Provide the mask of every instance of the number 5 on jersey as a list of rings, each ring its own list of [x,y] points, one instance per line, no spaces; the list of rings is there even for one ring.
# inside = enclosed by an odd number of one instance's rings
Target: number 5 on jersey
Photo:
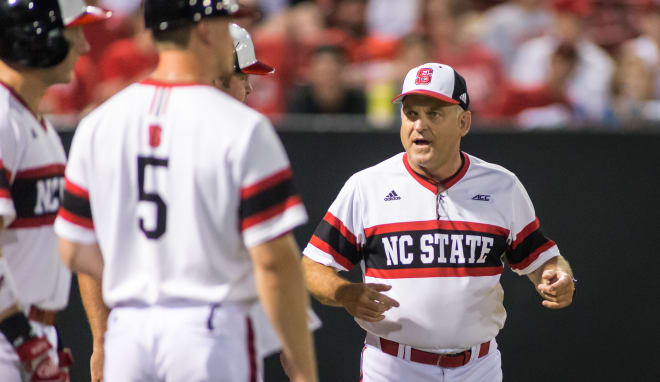
[[[138,170],[138,197],[139,201],[150,202],[155,204],[156,208],[156,226],[152,231],[145,228],[143,217],[139,217],[138,221],[140,230],[150,239],[158,239],[166,232],[167,206],[159,194],[155,192],[147,192],[145,189],[145,173],[148,166],[154,166],[154,171],[159,167],[168,168],[168,159],[163,159],[152,157],[138,156],[137,160]]]

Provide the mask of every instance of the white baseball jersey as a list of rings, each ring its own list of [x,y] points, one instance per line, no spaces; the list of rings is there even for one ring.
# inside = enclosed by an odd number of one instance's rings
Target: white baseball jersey
[[[543,236],[531,202],[524,188],[515,175],[503,168],[463,153],[462,169],[439,187],[411,170],[405,152],[355,174],[347,182],[316,230],[304,252],[311,259],[339,270],[349,270],[359,262],[366,282],[387,284],[393,287],[386,294],[399,302],[401,307],[388,310],[383,321],[373,323],[357,320],[362,327],[372,334],[426,351],[441,353],[464,350],[494,338],[504,324],[506,313],[502,303],[503,293],[499,280],[505,259],[517,274],[528,274],[559,252],[555,244]]]
[[[4,84],[0,84],[0,214],[3,218],[4,228],[0,234],[0,246],[9,266],[12,279],[16,285],[18,302],[26,308],[31,305],[53,310],[64,308],[68,300],[71,275],[60,260],[57,248],[57,240],[53,226],[60,203],[66,157],[60,139],[52,126],[32,113],[20,96]],[[0,305],[6,306],[8,301],[3,301]]]
[[[62,237],[75,242],[89,243],[98,242],[104,256],[103,295],[107,306],[168,304],[180,302],[202,304],[257,299],[248,248],[281,236],[306,221],[306,212],[293,187],[291,170],[284,150],[272,126],[264,117],[211,86],[200,84],[165,84],[149,80],[130,86],[98,108],[81,122],[74,138],[67,167],[64,202],[56,223],[56,232]]]

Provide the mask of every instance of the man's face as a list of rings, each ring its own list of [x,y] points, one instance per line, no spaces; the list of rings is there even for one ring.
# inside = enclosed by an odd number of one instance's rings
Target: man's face
[[[90,48],[88,42],[83,34],[82,27],[76,27],[68,28],[64,30],[64,35],[69,43],[69,50],[68,54],[64,60],[53,68],[41,69],[45,73],[44,77],[48,84],[67,83],[73,79],[73,75],[76,62],[80,56],[88,53]]]
[[[431,173],[445,164],[459,153],[461,138],[466,135],[470,128],[471,116],[469,111],[465,111],[458,105],[450,104],[432,97],[421,95],[410,95],[405,97],[401,113],[401,127],[400,134],[402,143],[413,169],[425,174]]]
[[[235,73],[228,77],[229,78],[215,80],[214,85],[219,89],[223,91],[239,101],[245,103],[248,95],[253,91],[252,87],[249,81],[248,75],[244,73]]]

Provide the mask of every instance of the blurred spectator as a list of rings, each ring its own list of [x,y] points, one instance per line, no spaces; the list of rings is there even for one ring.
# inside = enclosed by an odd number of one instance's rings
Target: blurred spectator
[[[550,65],[548,75],[543,84],[535,86],[520,86],[510,83],[503,86],[497,100],[488,111],[487,117],[491,122],[520,124],[524,127],[556,127],[557,125],[570,123],[572,119],[572,112],[570,103],[566,95],[569,82],[577,63],[577,53],[574,46],[563,42],[550,57]],[[548,118],[552,114],[552,118],[541,120],[529,119],[529,116],[538,111]]]
[[[657,67],[649,66],[641,57],[634,55],[622,55],[618,63],[613,89],[614,97],[612,104],[613,110],[618,123],[625,128],[634,128],[644,124],[645,121],[660,121],[660,101],[654,95],[654,86],[657,82]]]
[[[148,76],[158,64],[158,56],[150,32],[143,27],[143,17],[139,14],[130,15],[130,19],[134,24],[134,35],[129,37],[117,40],[108,47],[101,59],[99,67],[98,85],[94,93],[94,102],[98,104],[103,102],[127,86]]]
[[[346,87],[342,80],[342,73],[346,63],[345,55],[340,46],[332,45],[321,45],[316,51],[311,61],[308,83],[292,89],[289,99],[287,111],[291,113],[302,114],[366,114],[366,109],[365,95],[363,90],[355,88]]]
[[[562,42],[573,44],[576,48],[578,61],[569,83],[568,94],[577,121],[605,121],[609,116],[610,89],[614,68],[612,60],[604,50],[592,42],[585,34],[586,23],[585,19],[590,15],[591,7],[589,0],[552,0],[554,29],[544,36],[531,40],[521,46],[511,71],[511,79],[521,86],[535,86],[543,83],[547,77],[551,62],[550,57]],[[534,119],[541,123],[548,119],[550,115],[554,117],[554,112],[544,113],[537,109],[537,118],[530,113],[527,114],[527,122],[535,125]]]
[[[319,7],[311,1],[306,1],[298,4],[281,13],[274,15],[250,31],[254,39],[255,48],[262,59],[278,69],[272,76],[258,76],[253,78],[254,91],[248,100],[248,105],[267,115],[272,119],[278,118],[286,111],[286,96],[296,79],[304,76],[311,56],[316,48],[324,40],[325,26],[325,21]]]
[[[652,96],[660,99],[660,52],[659,48],[660,40],[660,0],[641,0],[638,10],[634,15],[641,33],[639,37],[628,41],[623,44],[620,54],[622,56],[621,63],[633,63],[632,65],[637,66],[633,57],[638,57],[646,66],[645,71],[650,71],[652,75],[651,79],[653,82],[651,91]]]
[[[398,0],[368,0],[367,17],[368,33],[371,35],[377,35],[398,38],[410,34],[417,26],[417,22],[421,0],[408,0],[404,1]]]
[[[487,10],[484,16],[482,34],[483,41],[492,51],[496,53],[500,61],[508,72],[512,66],[515,55],[519,47],[528,40],[539,37],[545,33],[549,27],[551,19],[547,7],[547,0],[508,0]]]
[[[389,60],[393,58],[396,53],[397,40],[394,38],[372,34],[368,34],[366,21],[367,11],[367,0],[336,0],[333,13],[331,14],[330,21],[331,28],[328,31],[327,38],[330,43],[341,45],[347,53],[349,63],[359,63],[377,60]]]
[[[460,72],[466,80],[471,100],[470,107],[478,119],[481,113],[488,109],[498,96],[498,90],[501,86],[505,78],[499,60],[487,47],[479,42],[477,38],[480,21],[478,12],[474,11],[470,0],[426,0],[426,4],[424,9],[425,23],[431,43],[431,61],[448,64]]]
[[[397,56],[393,61],[384,62],[379,65],[373,65],[367,76],[367,112],[369,121],[376,127],[388,127],[397,118],[400,108],[400,103],[392,103],[392,99],[398,94],[406,74],[412,68],[431,61],[429,43],[427,38],[418,34],[412,34],[403,38],[399,44]]]

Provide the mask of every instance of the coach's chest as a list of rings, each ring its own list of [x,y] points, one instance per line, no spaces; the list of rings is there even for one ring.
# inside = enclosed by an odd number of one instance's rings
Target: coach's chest
[[[430,272],[450,276],[461,273],[498,273],[502,265],[500,258],[506,249],[509,232],[507,228],[506,218],[496,202],[499,196],[496,192],[472,187],[469,183],[457,185],[449,189],[434,192],[415,183],[403,181],[396,184],[385,184],[368,191],[364,225],[365,245],[362,252],[367,266],[373,272],[402,272],[403,277],[409,272]]]

